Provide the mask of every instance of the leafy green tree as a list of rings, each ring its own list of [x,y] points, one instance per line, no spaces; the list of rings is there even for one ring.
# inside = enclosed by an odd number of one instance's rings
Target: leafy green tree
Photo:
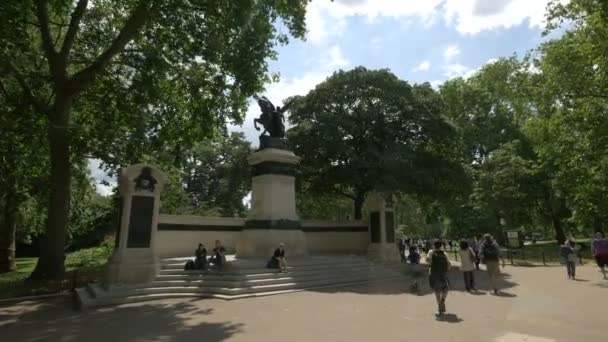
[[[353,208],[353,201],[346,197],[332,193],[314,193],[306,190],[306,186],[299,186],[297,191],[296,200],[296,204],[300,219],[332,220],[339,221],[348,220],[352,218]]]
[[[39,196],[45,194],[46,182],[44,169],[49,166],[46,156],[44,136],[41,131],[45,124],[44,120],[31,116],[32,107],[26,100],[17,96],[19,89],[19,85],[9,80],[0,79],[0,143],[0,273],[16,269],[15,256],[15,246],[17,227],[19,223],[19,207],[32,196]]]
[[[558,30],[566,30],[560,37],[543,43],[537,51],[536,66],[540,72],[539,80],[536,84],[536,102],[539,114],[538,119],[532,122],[530,127],[538,141],[537,148],[543,163],[552,167],[555,177],[555,186],[572,211],[572,223],[598,231],[604,230],[608,221],[607,211],[608,180],[605,176],[608,171],[608,159],[604,152],[608,146],[608,119],[605,114],[608,107],[608,58],[606,54],[608,43],[605,38],[608,34],[608,6],[605,1],[591,0],[573,0],[566,4],[554,0],[549,8],[547,33]]]
[[[176,143],[167,145],[172,156],[178,156],[189,148],[189,141],[209,134],[228,119],[239,120],[246,106],[246,98],[261,89],[268,77],[266,57],[273,57],[276,44],[287,42],[287,35],[277,30],[275,23],[280,20],[295,37],[303,37],[306,0],[231,1],[176,0],[148,1],[27,0],[23,1],[3,1],[0,5],[0,61],[3,78],[20,85],[20,98],[25,98],[35,109],[36,117],[45,122],[50,157],[47,238],[32,278],[56,277],[64,273],[63,263],[70,203],[72,159],[90,155],[116,166],[140,158],[140,151],[149,151],[150,147],[162,150],[168,140],[175,138]]]
[[[211,142],[198,144],[190,151],[183,168],[185,189],[190,198],[192,207],[200,213],[201,210],[215,210],[220,216],[239,217],[244,217],[247,209],[242,201],[251,190],[251,182],[250,169],[247,159],[252,151],[250,144],[241,133],[231,133],[228,137],[221,136]]]
[[[428,84],[412,86],[398,78],[387,70],[369,70],[361,66],[349,71],[338,71],[305,96],[296,98],[291,110],[290,121],[294,126],[289,130],[288,138],[296,153],[302,157],[301,175],[312,193],[322,194],[326,193],[342,195],[354,201],[354,219],[362,218],[362,205],[368,191],[389,189],[409,193],[444,193],[449,185],[449,176],[458,178],[460,170],[457,165],[444,158],[448,143],[454,131],[439,115],[440,103],[437,95]]]

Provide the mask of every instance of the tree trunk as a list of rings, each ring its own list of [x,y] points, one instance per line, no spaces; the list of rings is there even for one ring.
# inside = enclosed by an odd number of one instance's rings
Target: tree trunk
[[[10,272],[16,270],[15,249],[16,218],[18,207],[17,207],[16,184],[14,178],[11,178],[9,182],[7,190],[5,194],[5,199],[3,204],[3,208],[2,216],[0,220],[0,273]]]
[[[564,243],[566,239],[564,231],[562,226],[561,221],[558,215],[553,214],[552,217],[552,221],[555,232],[556,239],[560,245]]]
[[[365,198],[365,193],[358,192],[354,200],[354,219],[356,220],[360,220],[363,218],[362,211],[363,206]]]
[[[50,192],[48,206],[48,213],[45,236],[41,243],[40,257],[31,278],[36,279],[49,279],[61,277],[65,272],[64,262],[65,256],[64,250],[66,241],[71,185],[71,175],[68,128],[69,116],[69,111],[71,103],[69,97],[58,95],[49,115],[48,139],[50,150],[50,157],[51,165],[49,181],[50,185]]]

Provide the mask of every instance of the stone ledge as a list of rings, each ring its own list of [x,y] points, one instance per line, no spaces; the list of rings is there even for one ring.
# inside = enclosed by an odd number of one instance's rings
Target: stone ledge
[[[292,230],[301,230],[301,225],[299,221],[293,220],[282,219],[278,220],[250,220],[246,221],[243,229],[269,229]]]

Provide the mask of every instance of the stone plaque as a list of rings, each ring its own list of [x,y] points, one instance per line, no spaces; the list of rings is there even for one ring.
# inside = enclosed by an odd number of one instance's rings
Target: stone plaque
[[[378,212],[371,212],[370,215],[370,222],[371,238],[371,242],[374,243],[379,243],[381,239],[380,224],[380,213]]]
[[[127,248],[148,248],[150,245],[152,225],[154,202],[154,197],[144,196],[133,196],[132,199],[129,226],[129,231],[127,243]]]
[[[386,212],[385,213],[386,235],[386,242],[391,243],[395,241],[394,222],[394,214],[392,211],[388,211]]]

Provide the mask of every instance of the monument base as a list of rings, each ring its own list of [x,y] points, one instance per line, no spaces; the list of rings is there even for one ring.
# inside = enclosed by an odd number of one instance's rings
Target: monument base
[[[121,252],[115,253],[110,259],[106,270],[105,279],[105,284],[128,284],[147,283],[153,281],[158,273],[160,268],[158,260],[149,249],[142,250],[132,249],[126,249]]]
[[[369,259],[375,261],[399,261],[401,260],[398,249],[396,244],[386,243],[370,243],[367,254]]]
[[[236,257],[260,257],[269,258],[280,243],[285,243],[286,257],[299,256],[308,256],[308,251],[306,245],[306,239],[302,230],[298,229],[246,229],[242,231],[236,246]]]

